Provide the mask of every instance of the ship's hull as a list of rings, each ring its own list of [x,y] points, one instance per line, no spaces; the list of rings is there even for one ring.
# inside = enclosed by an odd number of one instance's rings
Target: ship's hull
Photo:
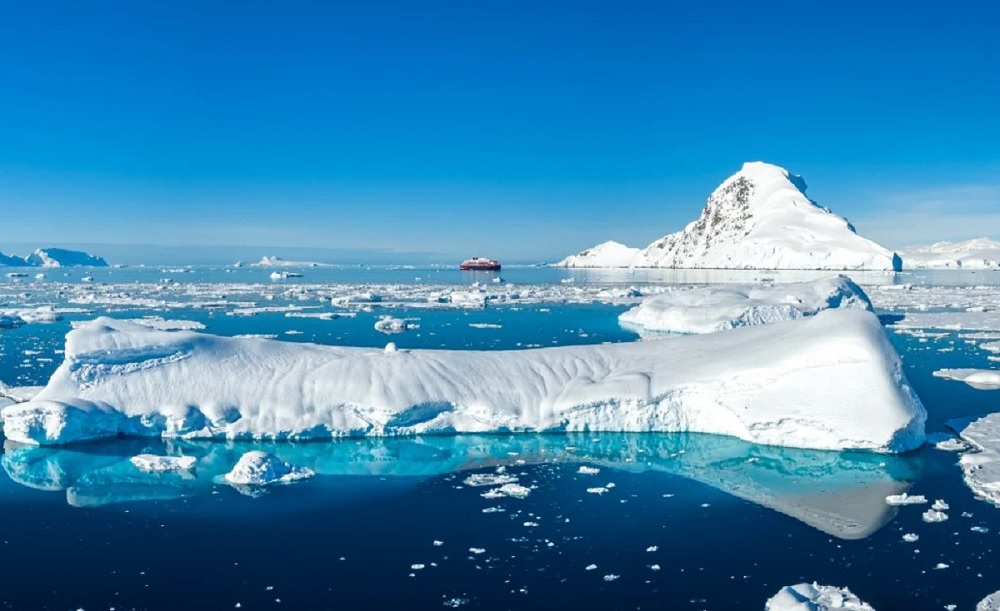
[[[500,271],[502,266],[498,264],[494,265],[472,264],[460,264],[460,270],[467,271]]]

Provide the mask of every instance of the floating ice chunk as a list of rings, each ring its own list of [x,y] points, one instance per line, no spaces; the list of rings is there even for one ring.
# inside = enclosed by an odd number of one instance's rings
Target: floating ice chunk
[[[647,547],[646,552],[655,552],[658,550],[658,546],[654,546],[656,545]]]
[[[600,469],[595,467],[591,467],[584,465],[579,467],[577,473],[585,475],[595,475],[599,473]]]
[[[740,327],[780,322],[814,315],[819,311],[830,308],[854,308],[872,311],[872,305],[862,289],[844,275],[812,282],[766,285],[726,285],[668,292],[646,298],[640,305],[620,315],[621,322],[641,327],[649,331],[680,333],[708,333]]]
[[[315,474],[310,469],[294,466],[271,454],[261,451],[251,451],[244,454],[232,470],[224,476],[225,481],[233,485],[252,486],[259,486],[289,483],[311,477]]]
[[[484,548],[480,548],[472,547],[473,548],[469,548],[469,552],[477,555],[485,553],[486,550]]]
[[[941,369],[933,372],[933,376],[949,380],[961,381],[974,388],[981,390],[996,390],[1000,389],[1000,371],[996,370],[974,369]]]
[[[940,499],[936,499],[931,508],[937,511],[946,511],[950,508],[948,504]]]
[[[875,611],[872,607],[858,598],[847,589],[813,584],[802,583],[792,586],[786,586],[765,604],[765,611],[831,611],[839,609],[854,611]]]
[[[526,498],[530,493],[530,489],[524,486],[514,483],[508,483],[498,488],[489,490],[481,495],[483,498],[494,499],[503,497],[507,497],[521,499]]]
[[[922,495],[909,495],[904,492],[897,495],[890,495],[886,497],[886,502],[888,505],[897,506],[921,504],[927,503],[927,499]]]
[[[517,476],[505,473],[479,473],[468,476],[463,482],[466,485],[471,487],[494,486],[499,486],[517,481]]]
[[[616,580],[620,578],[620,575],[610,574],[603,576],[603,580],[606,582],[611,582]]]
[[[934,570],[939,570],[948,569],[949,565],[945,563],[938,563],[934,568]]]
[[[177,457],[171,456],[162,456],[147,454],[141,454],[130,458],[130,462],[141,471],[153,473],[159,473],[190,470],[194,467],[197,461],[196,457],[186,456]]]
[[[598,495],[602,495],[609,491],[604,487],[593,487],[591,488],[587,488],[585,492]]]
[[[166,437],[283,439],[468,432],[537,431],[707,432],[739,437],[756,443],[825,449],[909,450],[923,443],[925,411],[905,379],[900,361],[873,313],[830,309],[808,319],[660,342],[581,346],[518,351],[415,350],[388,355],[372,349],[229,338],[185,331],[164,332],[104,317],[68,333],[64,361],[35,400],[3,409],[6,438],[28,444],[53,445],[121,435],[157,435]]]
[[[902,536],[903,541],[906,542],[911,543],[915,542],[919,539],[919,535],[912,533],[907,533]]]
[[[937,523],[942,522],[947,520],[948,518],[947,514],[937,510],[929,509],[922,514],[922,518],[925,522],[932,523]]]
[[[383,316],[373,325],[377,331],[388,334],[402,333],[408,330],[420,327],[409,319],[402,319],[389,316]]]
[[[948,426],[957,431],[962,439],[971,446],[972,450],[961,455],[959,462],[966,483],[976,495],[996,505],[1000,505],[1000,413],[994,413],[973,421],[955,420],[947,422]]]
[[[591,564],[586,567],[585,566],[585,570],[590,571],[595,570],[599,567],[595,564]]]

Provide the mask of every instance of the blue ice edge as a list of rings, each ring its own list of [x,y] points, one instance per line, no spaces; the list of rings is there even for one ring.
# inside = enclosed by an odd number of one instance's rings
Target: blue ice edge
[[[920,453],[897,455],[809,450],[754,444],[726,436],[691,433],[562,433],[548,434],[424,436],[347,439],[323,443],[257,442],[226,442],[142,439],[105,440],[65,447],[26,446],[7,441],[1,465],[13,482],[35,489],[64,492],[69,505],[84,507],[212,494],[220,476],[231,469],[245,451],[264,450],[292,464],[311,469],[320,476],[349,476],[360,482],[372,478],[391,478],[413,482],[452,473],[506,467],[511,472],[534,465],[585,464],[615,471],[666,473],[697,481],[737,497],[780,512],[843,540],[866,538],[892,519],[896,510],[884,502],[886,496],[907,491],[920,477],[923,462]],[[140,470],[128,460],[139,453],[196,457],[196,467],[185,472],[149,473]],[[311,484],[300,484],[307,492]]]

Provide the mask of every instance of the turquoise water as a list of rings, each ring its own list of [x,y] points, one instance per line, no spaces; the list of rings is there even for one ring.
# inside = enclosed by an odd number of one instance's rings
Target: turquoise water
[[[235,444],[119,440],[58,449],[5,446],[0,477],[1,573],[0,606],[12,609],[288,609],[554,609],[759,609],[781,586],[809,580],[849,587],[877,609],[971,609],[983,596],[1000,588],[1000,567],[991,553],[1000,529],[1000,511],[974,497],[962,481],[955,454],[928,448],[903,456],[809,451],[766,447],[712,435],[618,435],[435,436],[431,437],[302,444]],[[159,316],[202,322],[212,334],[273,334],[282,339],[347,345],[499,349],[636,340],[635,334],[618,326],[615,317],[628,306],[614,303],[541,303],[489,305],[484,309],[425,308],[412,304],[358,310],[355,316],[325,320],[287,317],[281,312],[232,317],[231,309],[181,305],[167,307],[89,306],[53,324],[32,324],[0,334],[0,379],[12,385],[42,385],[61,360],[62,339],[72,322],[107,313],[119,317]],[[890,333],[912,383],[930,410],[928,431],[941,431],[947,418],[995,412],[999,395],[932,377],[942,367],[989,367],[985,354],[952,334],[929,339]],[[248,449],[264,449],[318,473],[314,479],[264,492],[233,488],[217,479]],[[432,283],[466,283],[453,271],[323,269],[330,282],[407,283],[405,277],[439,273],[448,277]],[[526,268],[501,272],[506,281],[566,286],[561,280],[642,285],[641,279],[623,274],[603,280],[558,270]],[[28,302],[73,305],[51,273],[41,284],[4,284],[8,306]],[[127,459],[142,452],[200,457],[196,473],[156,475],[141,473]],[[927,525],[919,517],[926,506],[892,508],[884,496],[905,491],[949,502],[948,522]],[[532,490],[526,498],[484,498],[487,488],[465,484],[470,474],[496,474],[498,469]],[[232,274],[262,274],[262,270],[203,270],[173,274],[177,282],[235,283]],[[373,330],[379,315],[418,319],[419,328],[391,337]],[[158,270],[100,270],[142,276],[115,283],[143,286],[168,275]],[[295,303],[295,296],[278,294],[268,305]],[[903,533],[919,534],[915,544],[902,541]]]

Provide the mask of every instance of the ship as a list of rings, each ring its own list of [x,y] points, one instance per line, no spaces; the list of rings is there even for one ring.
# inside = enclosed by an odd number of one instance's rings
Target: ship
[[[473,257],[464,261],[460,265],[460,270],[469,271],[499,271],[501,268],[501,264],[496,260],[483,257]]]

